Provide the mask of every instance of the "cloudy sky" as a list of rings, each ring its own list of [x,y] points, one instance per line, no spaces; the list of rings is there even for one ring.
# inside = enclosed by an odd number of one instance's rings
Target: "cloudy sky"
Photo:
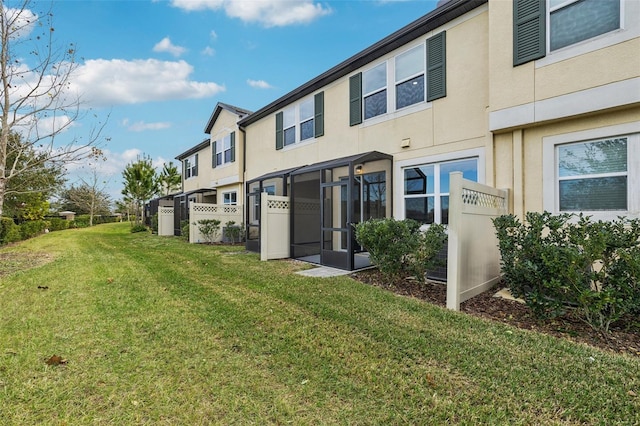
[[[79,63],[72,82],[73,89],[82,94],[83,106],[91,111],[67,131],[65,137],[86,138],[94,119],[109,118],[101,134],[109,140],[103,147],[108,160],[100,164],[100,174],[109,181],[108,190],[116,200],[120,198],[122,168],[139,155],[147,154],[159,165],[206,139],[204,128],[217,102],[224,102],[254,111],[258,109],[435,8],[436,0],[353,0],[331,1],[299,0],[158,0],[67,1],[35,2],[32,12],[40,15],[52,7],[56,44],[63,47],[73,42]]]

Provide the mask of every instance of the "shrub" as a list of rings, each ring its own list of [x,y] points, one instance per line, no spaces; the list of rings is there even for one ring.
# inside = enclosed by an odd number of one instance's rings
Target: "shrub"
[[[221,221],[217,219],[202,219],[193,224],[197,225],[200,232],[207,243],[212,243],[217,240],[220,232],[220,227]]]
[[[506,283],[514,296],[522,298],[539,318],[554,317],[573,307],[580,318],[598,330],[608,331],[610,324],[628,314],[640,312],[640,287],[637,282],[640,277],[640,221],[620,219],[610,222],[591,222],[589,218],[581,215],[538,213],[528,212],[524,224],[512,215],[499,217],[494,220],[502,259],[502,270]]]
[[[355,225],[356,239],[369,253],[372,263],[378,267],[381,273],[391,280],[396,280],[412,276],[424,283],[426,272],[436,267],[438,263],[436,256],[442,247],[446,238],[443,225],[432,224],[426,231],[422,232],[419,223],[411,219],[398,221],[392,218],[385,219],[374,219],[359,223]]]
[[[11,218],[3,217],[0,220],[0,244],[6,244],[23,240],[20,232],[20,228]]]
[[[158,231],[158,215],[157,213],[152,216],[150,221],[151,223],[151,231],[155,233],[159,232]]]
[[[23,240],[25,239],[32,238],[43,233],[47,226],[47,222],[43,220],[32,220],[23,222],[20,226],[20,233]]]
[[[57,231],[61,230],[68,229],[70,224],[70,221],[57,217],[53,217],[48,219],[49,224],[50,222],[50,228],[49,226],[50,231]]]
[[[131,233],[146,232],[150,231],[149,230],[149,229],[146,225],[142,224],[132,224],[130,230]]]
[[[243,224],[237,225],[235,221],[227,221],[223,230],[223,234],[227,241],[233,243],[237,242],[241,242],[243,238]]]
[[[181,233],[181,238],[182,238],[188,241],[189,240],[190,228],[190,224],[188,220],[182,220],[180,225]]]

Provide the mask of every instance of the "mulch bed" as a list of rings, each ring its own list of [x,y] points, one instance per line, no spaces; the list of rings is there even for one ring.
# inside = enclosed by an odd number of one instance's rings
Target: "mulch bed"
[[[533,315],[528,307],[517,301],[494,297],[500,286],[496,286],[492,289],[461,303],[461,311],[468,314],[508,324],[523,329],[531,330],[589,345],[618,353],[623,353],[640,357],[640,319],[631,319],[623,324],[613,324],[610,329],[610,333],[606,336],[592,328],[587,324],[568,314],[560,318],[546,321],[537,320]],[[397,283],[390,283],[382,277],[378,270],[370,269],[352,274],[353,278],[361,282],[383,288],[400,295],[417,298],[442,307],[446,306],[446,284],[430,282],[426,284],[421,284],[415,280],[408,279]]]

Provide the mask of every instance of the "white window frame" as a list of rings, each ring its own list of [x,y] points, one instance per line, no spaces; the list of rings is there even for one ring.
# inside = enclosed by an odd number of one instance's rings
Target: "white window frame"
[[[559,206],[559,186],[557,146],[574,143],[595,141],[616,138],[627,138],[627,210],[605,211],[582,211],[586,215],[591,216],[593,220],[613,220],[620,216],[638,218],[640,215],[640,122],[636,122],[582,131],[550,136],[543,138],[543,210],[557,214],[561,213]]]
[[[376,63],[362,71],[363,79],[362,90],[362,113],[363,125],[367,126],[391,119],[397,118],[430,107],[432,103],[426,100],[427,81],[426,80],[426,39],[419,42],[409,45],[383,61]],[[396,108],[396,86],[420,75],[420,72],[409,77],[396,81],[396,59],[400,56],[416,48],[422,49],[424,53],[423,58],[423,68],[422,72],[423,78],[424,94],[423,101],[399,108]],[[370,118],[365,118],[365,98],[386,89],[387,99],[386,112]],[[381,65],[382,63],[386,63],[386,86],[379,89],[366,92],[364,90],[364,83],[365,73]]]
[[[394,110],[400,110],[426,102],[426,92],[427,88],[426,75],[426,48],[425,44],[420,44],[404,51],[400,53],[393,58],[394,66],[394,79],[393,92],[394,100],[393,102]],[[423,100],[403,107],[397,108],[397,87],[402,84],[414,79],[422,75],[423,85]],[[422,69],[418,72],[400,79],[397,78],[397,73],[399,68],[397,62],[399,57],[400,57],[414,50],[417,50],[421,52],[422,56]]]
[[[364,121],[374,119],[377,117],[384,116],[389,113],[390,109],[389,101],[390,97],[389,84],[389,61],[384,61],[373,66],[362,72],[362,86],[363,90],[362,95],[362,116]],[[366,117],[366,99],[384,91],[386,92],[386,105],[385,112],[369,118]],[[367,74],[372,72],[376,69],[384,65],[385,71],[385,83],[381,86],[375,88],[367,92],[364,91],[366,84]]]
[[[446,163],[470,159],[477,159],[477,179],[478,183],[485,184],[485,150],[482,148],[475,148],[461,151],[400,161],[396,162],[394,168],[394,208],[399,205],[399,210],[394,211],[394,217],[400,220],[405,219],[405,210],[406,212],[405,198],[417,198],[426,196],[425,194],[415,195],[404,195],[404,169],[409,168]],[[438,193],[436,190],[434,205],[434,223],[441,223],[441,210],[440,197],[450,193]],[[434,172],[434,177],[436,184],[435,189],[440,188],[440,179],[439,172]]]
[[[222,166],[231,163],[231,161],[226,161],[226,153],[231,151],[231,134],[227,134],[227,135],[218,140],[215,141],[216,148],[216,152],[214,154],[216,163],[216,167]],[[221,160],[222,161],[218,162],[218,155],[220,155]]]
[[[627,41],[640,36],[640,2],[636,0],[620,0],[620,28],[564,47],[553,51],[550,50],[550,19],[551,7],[547,3],[546,22],[546,50],[547,54],[545,57],[535,61],[536,68],[542,67],[614,45]],[[567,0],[567,2],[557,6],[562,7],[579,0]]]
[[[221,204],[226,205],[237,205],[237,191],[227,191],[222,193],[223,203]]]
[[[195,162],[196,157],[197,156],[193,155],[184,160],[185,174],[185,179],[190,179],[196,177],[198,175],[194,175],[194,171],[197,167],[196,160]]]
[[[312,126],[315,126],[315,94],[301,100],[295,104],[288,107],[282,110],[283,116],[283,149],[285,150],[293,148],[305,143],[311,142],[315,140],[315,131],[313,132],[313,136],[303,139],[302,139],[302,124],[304,123],[313,122]],[[290,129],[294,129],[295,135],[294,142],[286,144],[285,132]],[[312,113],[307,117],[303,117],[301,113],[301,108],[303,104],[310,104]],[[293,118],[293,123],[287,123],[285,119],[288,112],[290,113]]]

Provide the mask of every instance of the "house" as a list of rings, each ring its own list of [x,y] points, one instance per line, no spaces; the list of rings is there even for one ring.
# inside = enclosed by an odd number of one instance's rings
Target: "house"
[[[239,127],[246,132],[246,187],[247,249],[259,251],[265,246],[262,213],[263,193],[288,197],[289,225],[273,238],[288,238],[287,256],[350,270],[366,264],[354,239],[352,224],[374,217],[412,218],[424,224],[449,222],[450,172],[460,172],[465,179],[510,191],[509,210],[523,218],[525,211],[584,212],[603,219],[620,215],[639,216],[640,204],[640,3],[634,0],[514,0],[510,1],[448,0],[424,16],[239,121]]]
[[[198,218],[220,219],[223,224],[231,219],[239,225],[244,222],[242,202],[244,195],[244,134],[237,124],[239,120],[249,115],[250,111],[224,103],[218,103],[214,109],[204,131],[210,137],[175,157],[182,165],[182,192],[173,198],[174,235],[181,235],[181,223],[188,220],[191,224],[190,235],[190,242],[202,241],[194,221],[194,210]]]
[[[246,162],[248,236],[247,249],[261,248],[260,193],[290,196],[290,257],[346,269],[354,269],[369,264],[355,241],[352,224],[372,218],[389,217],[416,219],[425,224],[448,222],[448,172],[461,171],[467,179],[482,182],[492,180],[492,170],[486,167],[488,157],[492,156],[492,137],[487,128],[489,96],[489,6],[487,1],[450,0],[433,11],[243,119],[238,123],[246,132],[247,153]]]
[[[528,211],[583,212],[597,219],[612,219],[618,216],[640,217],[640,2],[633,0],[613,0],[551,1],[517,0],[513,2],[489,2],[490,97],[488,105],[490,131],[493,138],[493,166],[495,180],[492,185],[512,189],[512,211],[521,217]]]

